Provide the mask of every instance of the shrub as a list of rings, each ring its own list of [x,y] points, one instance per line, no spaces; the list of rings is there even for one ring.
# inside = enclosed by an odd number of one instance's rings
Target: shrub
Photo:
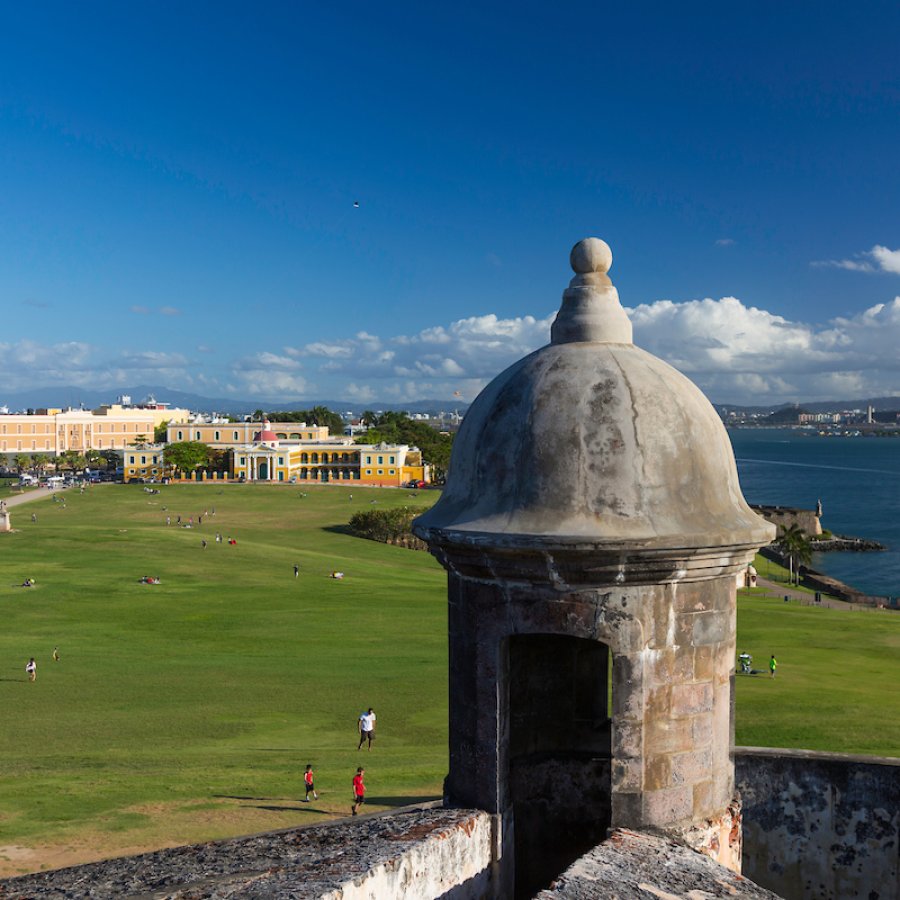
[[[356,536],[384,543],[393,544],[413,549],[427,549],[426,544],[412,534],[411,525],[413,518],[422,512],[408,507],[401,507],[392,509],[363,511],[355,514],[350,520],[349,527],[352,533]]]

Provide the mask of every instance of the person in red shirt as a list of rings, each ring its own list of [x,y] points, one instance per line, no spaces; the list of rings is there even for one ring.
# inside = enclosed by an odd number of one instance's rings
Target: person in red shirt
[[[352,808],[352,815],[357,815],[358,809],[365,801],[364,768],[359,767],[355,776],[353,779],[354,801]]]
[[[304,774],[305,790],[306,794],[304,802],[309,802],[309,796],[311,792],[313,795],[314,799],[318,800],[318,795],[314,787],[314,778],[311,764],[307,765]]]

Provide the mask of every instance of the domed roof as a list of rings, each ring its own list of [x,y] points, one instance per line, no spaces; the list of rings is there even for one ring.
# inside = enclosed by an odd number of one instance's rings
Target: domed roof
[[[267,420],[262,422],[262,430],[254,434],[253,441],[256,443],[261,443],[278,442],[279,438],[274,432],[270,430],[270,424]]]
[[[470,406],[454,443],[447,486],[436,506],[415,521],[415,532],[428,541],[489,546],[589,545],[636,550],[733,546],[769,543],[775,530],[751,510],[742,497],[730,441],[718,415],[699,389],[673,367],[633,345],[631,324],[607,275],[613,256],[605,242],[592,238],[577,243],[571,254],[573,277],[551,331],[551,343],[512,365],[489,384]]]

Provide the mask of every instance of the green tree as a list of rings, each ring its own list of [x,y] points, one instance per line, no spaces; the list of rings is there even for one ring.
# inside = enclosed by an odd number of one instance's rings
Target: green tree
[[[164,420],[154,427],[154,443],[167,443],[167,431],[169,420]]]
[[[89,449],[84,453],[85,460],[88,466],[94,467],[98,466],[101,461],[105,461],[101,451],[94,449]]]
[[[74,471],[78,469],[83,469],[86,463],[85,456],[79,451],[70,449],[63,452],[57,459],[57,471],[61,468],[68,469]]]
[[[51,463],[51,457],[46,454],[41,453],[32,455],[31,464],[36,471],[41,475]]]
[[[307,423],[328,427],[330,433],[339,435],[343,434],[344,426],[343,420],[339,414],[323,406],[317,406],[308,411]]]
[[[812,549],[810,539],[804,530],[795,523],[787,527],[783,527],[776,541],[789,559],[792,576],[796,578],[796,584],[800,582],[799,569],[800,564],[808,565],[812,558]]]
[[[361,424],[371,427],[377,423],[378,417],[374,411],[370,410],[367,410],[362,413],[360,420]]]
[[[105,462],[106,469],[115,471],[118,467],[121,461],[121,457],[118,452],[112,449],[106,449],[108,450],[99,451],[101,457]]]
[[[378,417],[375,425],[356,437],[356,442],[360,444],[374,444],[378,443],[401,444],[419,447],[425,462],[432,466],[434,480],[441,481],[446,477],[452,445],[452,436],[438,432],[427,423],[412,420],[404,413],[389,411]]]
[[[344,426],[343,420],[339,414],[323,406],[317,406],[309,410],[277,411],[268,413],[267,417],[270,422],[301,422],[328,427],[330,434],[343,434]]]
[[[197,469],[205,467],[209,464],[210,456],[210,448],[205,443],[194,441],[184,441],[168,444],[163,451],[163,457],[166,465],[176,470],[189,474]]]
[[[148,444],[149,440],[146,434],[141,433],[136,435],[134,441],[130,442],[128,446],[136,448],[144,448]]]
[[[18,473],[21,474],[29,468],[31,464],[31,456],[28,454],[21,453],[14,456],[14,463]]]

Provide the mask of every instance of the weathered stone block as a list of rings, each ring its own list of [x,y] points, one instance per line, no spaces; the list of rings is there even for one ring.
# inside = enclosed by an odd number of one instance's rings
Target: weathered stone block
[[[690,722],[691,728],[691,736],[694,747],[699,748],[705,747],[711,744],[714,738],[713,729],[713,713],[701,713],[691,718]]]
[[[713,765],[713,755],[710,749],[704,749],[673,755],[670,759],[672,784],[676,785],[686,783],[693,784],[709,778]]]
[[[703,645],[694,648],[694,680],[699,681],[711,681],[713,677],[715,668],[715,660],[718,652],[718,648],[712,645]]]
[[[671,689],[671,697],[670,708],[672,716],[688,716],[711,711],[713,707],[713,686],[708,682],[701,683],[673,685]]]
[[[612,769],[612,787],[614,792],[630,793],[639,791],[643,784],[643,758],[629,759],[616,758],[613,762]]]
[[[668,719],[656,718],[648,721],[645,732],[644,752],[655,753],[675,753],[690,750],[694,745],[692,720],[687,718],[675,719]]]
[[[644,651],[643,656],[645,663],[645,683],[649,686],[664,685],[695,680],[694,671],[693,655],[690,648],[676,648],[668,647],[663,649],[648,649]]]
[[[716,644],[728,639],[731,633],[730,624],[730,618],[726,613],[719,611],[710,611],[694,615],[693,619],[692,644],[696,646],[710,644]]]
[[[643,732],[643,723],[636,720],[627,721],[618,721],[613,729],[612,740],[612,753],[615,758],[626,758],[639,757],[642,753],[644,737]]]
[[[645,790],[644,797],[644,824],[663,827],[671,823],[689,819],[693,813],[693,785],[682,785],[660,790]]]
[[[649,752],[645,748],[644,759],[644,772],[643,781],[645,791],[658,791],[672,786],[672,764],[669,754],[656,754]]]

